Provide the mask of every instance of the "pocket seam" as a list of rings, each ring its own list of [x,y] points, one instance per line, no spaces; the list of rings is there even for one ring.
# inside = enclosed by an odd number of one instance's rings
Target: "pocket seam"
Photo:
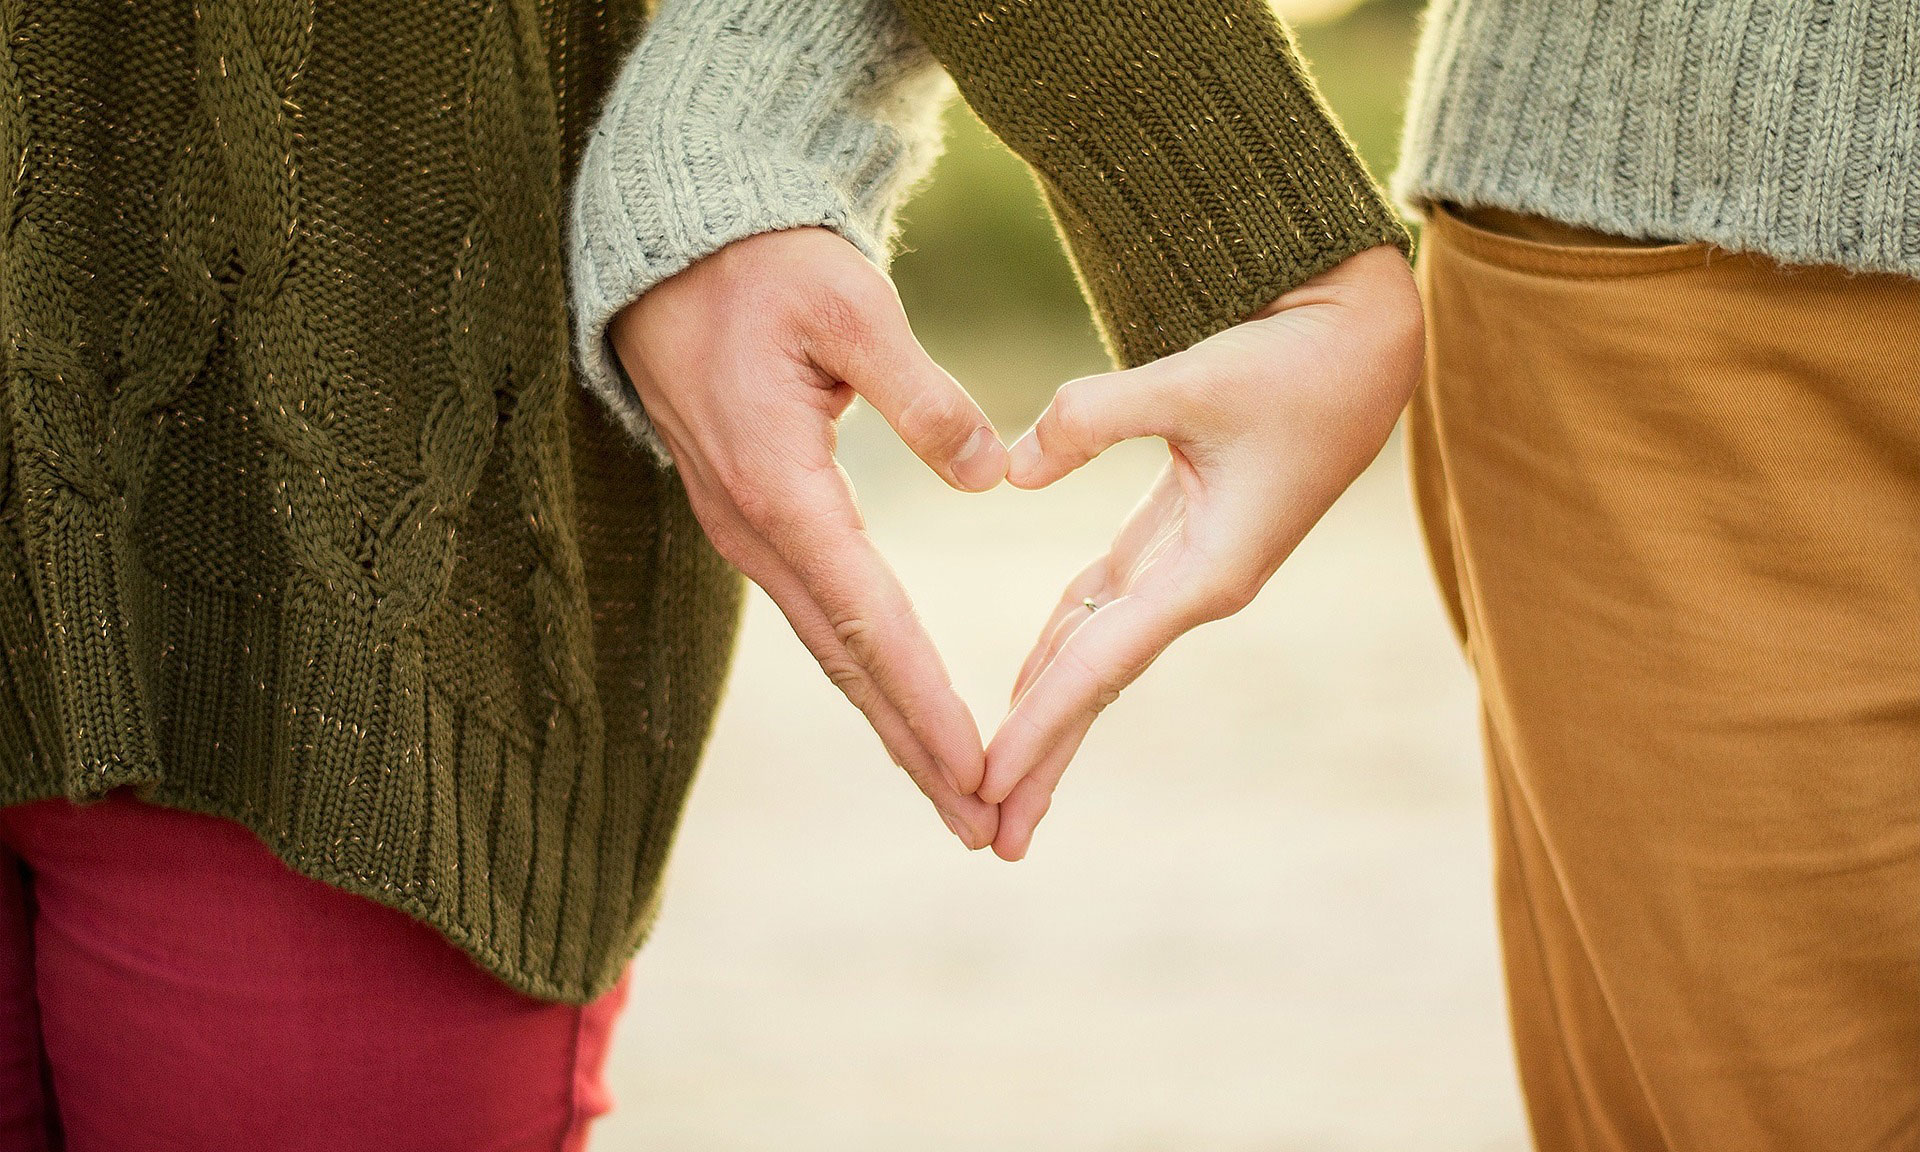
[[[1637,246],[1617,246],[1562,244],[1507,235],[1468,221],[1438,202],[1428,205],[1428,227],[1446,235],[1448,245],[1467,257],[1507,270],[1566,279],[1619,279],[1711,264],[1716,254],[1731,255],[1709,241],[1689,241],[1667,244]]]

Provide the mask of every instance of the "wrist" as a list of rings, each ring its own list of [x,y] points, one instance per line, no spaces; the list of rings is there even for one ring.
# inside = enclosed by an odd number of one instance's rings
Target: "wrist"
[[[828,0],[800,5],[785,0],[669,0],[627,61],[581,158],[569,205],[569,267],[575,346],[584,386],[601,399],[630,434],[660,455],[646,416],[607,335],[610,322],[649,289],[715,251],[753,235],[806,225],[829,227],[884,268],[896,204],[939,151],[938,122],[945,78],[886,0]]]
[[[1249,320],[1265,319],[1292,308],[1311,303],[1325,302],[1374,307],[1403,318],[1409,311],[1418,316],[1420,305],[1410,266],[1404,254],[1395,244],[1381,244],[1361,250],[1272,300],[1250,316]]]

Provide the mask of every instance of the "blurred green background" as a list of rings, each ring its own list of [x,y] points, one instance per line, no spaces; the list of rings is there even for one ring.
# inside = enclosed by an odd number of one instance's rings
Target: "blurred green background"
[[[1028,170],[956,100],[948,111],[948,145],[928,184],[903,212],[902,248],[892,271],[923,342],[982,402],[996,422],[1009,436],[1036,416],[1060,381],[1108,366],[1059,242]],[[1413,0],[1370,0],[1355,6],[1335,0],[1282,4],[1315,77],[1377,178],[1384,180],[1396,161],[1400,120],[1421,5]]]

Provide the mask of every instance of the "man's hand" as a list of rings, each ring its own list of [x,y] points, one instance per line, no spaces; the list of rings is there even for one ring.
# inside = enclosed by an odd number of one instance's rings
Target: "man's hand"
[[[1013,708],[990,743],[981,800],[1002,804],[994,851],[1009,861],[1023,857],[1056,785],[1097,715],[1181,633],[1245,607],[1335,499],[1378,453],[1419,377],[1423,339],[1422,311],[1407,264],[1397,250],[1386,246],[1361,252],[1275,301],[1255,317],[1181,352],[1139,368],[1068,382],[1035,425],[1013,448],[1009,479],[1022,489],[1048,486],[1122,439],[1157,435],[1169,441],[1171,462],[1123,527],[1110,550],[1070,584],[1016,681]]]
[[[828,675],[866,715],[895,761],[906,770],[969,849],[983,847],[997,835],[997,808],[972,796],[984,776],[980,733],[898,581],[867,536],[847,478],[835,460],[836,424],[856,395],[865,397],[919,457],[955,488],[976,492],[996,486],[1006,474],[1008,455],[990,423],[962,387],[931,360],[916,341],[892,284],[849,243],[825,228],[800,228],[738,240],[656,286],[617,315],[608,328],[615,349],[685,484],[693,510],[718,551],[769,594]]]

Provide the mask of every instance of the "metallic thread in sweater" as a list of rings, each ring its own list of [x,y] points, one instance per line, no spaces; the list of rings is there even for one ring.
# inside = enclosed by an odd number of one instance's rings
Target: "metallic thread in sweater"
[[[726,671],[743,585],[706,542],[673,471],[659,468],[577,351],[609,308],[744,229],[825,222],[881,259],[888,207],[922,159],[913,129],[939,82],[867,0],[673,0],[629,71],[649,7],[641,0],[213,0],[130,6],[123,0],[0,0],[0,805],[133,786],[149,801],[237,820],[298,871],[419,918],[508,984],[537,997],[585,1002],[613,984],[654,920],[665,866]],[[899,0],[916,33],[992,127],[1036,164],[1106,329],[1131,361],[1201,338],[1344,255],[1405,236],[1307,85],[1264,0],[995,0],[989,11],[947,0]],[[587,259],[570,266],[569,188],[591,142],[596,166],[580,195],[608,232],[584,231]]]

